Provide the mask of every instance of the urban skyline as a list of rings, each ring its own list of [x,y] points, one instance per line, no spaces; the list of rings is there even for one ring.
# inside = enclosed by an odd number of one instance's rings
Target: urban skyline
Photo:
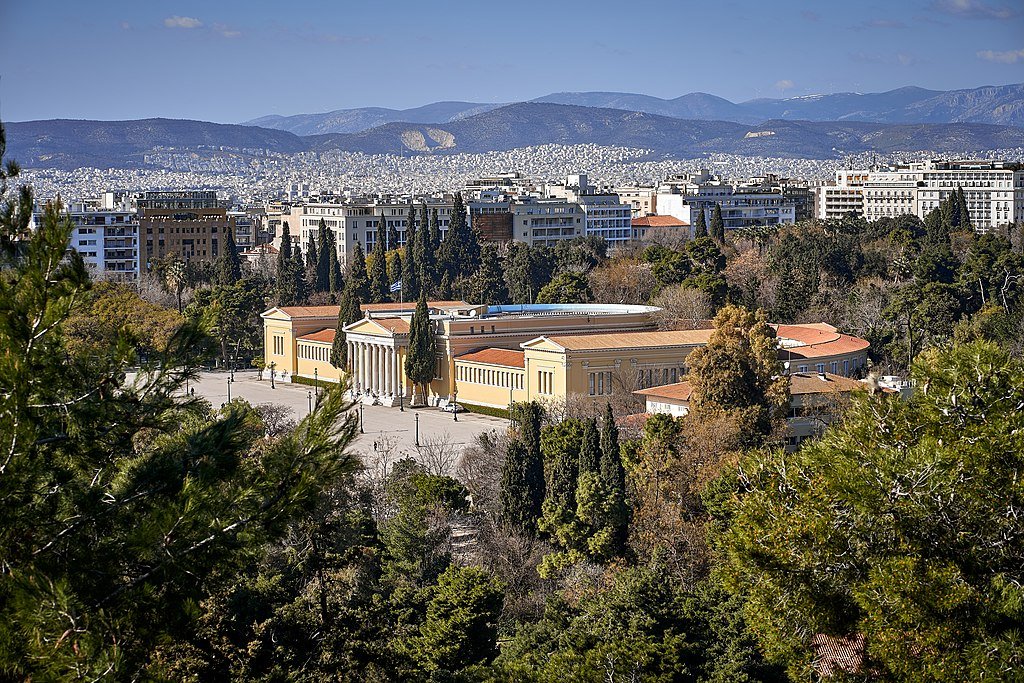
[[[87,6],[63,2],[6,6],[0,32],[0,117],[8,121],[54,118],[127,119],[159,116],[235,123],[270,114],[298,114],[368,106],[407,108],[442,100],[493,102],[521,101],[560,91],[624,91],[671,98],[690,92],[706,92],[735,101],[837,92],[878,92],[909,85],[942,90],[1024,81],[1024,9],[1019,4],[984,0],[918,0],[897,5],[869,4],[841,8],[801,2],[700,4],[632,3],[627,11],[607,3],[548,5],[521,3],[514,8],[453,3],[426,8],[403,1],[385,7],[366,5],[339,8],[312,2],[292,3],[285,18],[264,4],[183,2],[136,5],[118,0]],[[114,58],[121,50],[132,59]]]

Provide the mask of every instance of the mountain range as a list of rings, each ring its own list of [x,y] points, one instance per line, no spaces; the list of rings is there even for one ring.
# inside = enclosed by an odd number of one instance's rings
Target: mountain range
[[[880,93],[841,93],[803,96],[783,99],[753,99],[739,104],[708,93],[691,93],[672,99],[664,99],[647,95],[615,92],[564,92],[550,94],[530,101],[643,112],[675,118],[752,124],[774,119],[818,121],[858,121],[878,123],[983,123],[1001,125],[1024,126],[1024,83],[946,91],[907,87]],[[250,120],[244,124],[288,131],[300,135],[316,135],[334,133],[355,133],[389,123],[450,123],[505,106],[499,103],[437,102],[423,106],[404,110],[374,107],[343,109],[318,114],[272,115]]]
[[[661,158],[693,158],[712,152],[764,156],[828,159],[861,152],[927,151],[957,153],[1000,148],[1024,147],[1024,127],[971,123],[919,123],[893,124],[852,121],[802,121],[775,119],[753,125],[723,120],[688,120],[638,111],[538,102],[510,104],[446,122],[391,122],[358,132],[304,135],[264,127],[162,119],[106,122],[98,121],[50,120],[6,124],[9,156],[28,168],[143,167],[151,165],[145,157],[157,151],[183,153],[197,157],[223,155],[247,157],[270,152],[287,153],[339,150],[377,154],[438,154],[498,151],[543,144],[586,144],[617,145],[648,149]]]

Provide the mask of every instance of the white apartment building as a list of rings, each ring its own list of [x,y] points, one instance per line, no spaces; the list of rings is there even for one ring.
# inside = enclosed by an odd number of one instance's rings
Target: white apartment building
[[[632,218],[638,218],[657,213],[657,207],[656,203],[657,191],[655,187],[651,186],[616,186],[613,191],[618,195],[621,202],[630,206],[632,211]]]
[[[659,215],[671,215],[692,226],[692,219],[700,208],[704,209],[706,222],[709,226],[715,204],[721,205],[723,222],[727,230],[759,225],[777,225],[796,222],[796,208],[794,202],[784,194],[781,188],[773,185],[729,183],[703,169],[698,173],[672,176],[659,185],[656,200]]]
[[[603,238],[611,249],[632,239],[632,205],[622,202],[617,194],[609,192],[590,184],[588,176],[584,174],[568,175],[565,183],[546,185],[545,190],[546,197],[562,199],[579,205],[585,215],[585,234]]]
[[[511,203],[510,208],[513,215],[513,240],[536,246],[554,246],[559,242],[584,235],[586,228],[586,215],[579,204],[561,199],[550,199],[531,197],[520,197]]]
[[[863,170],[841,170],[836,172],[834,184],[821,185],[814,188],[815,201],[814,206],[814,217],[821,220],[836,220],[841,219],[851,214],[859,216],[864,212],[864,184],[868,179],[868,172]]]
[[[451,201],[432,198],[381,197],[346,200],[314,201],[294,204],[282,211],[282,221],[287,221],[293,241],[305,250],[310,238],[317,241],[321,219],[334,233],[340,262],[344,268],[358,241],[366,254],[372,251],[382,228],[395,227],[398,232],[398,245],[388,245],[393,247],[404,245],[406,240],[409,205],[414,202],[418,222],[423,202],[427,203],[429,213],[432,209],[437,208],[439,229],[442,239],[447,232],[453,206]],[[280,248],[280,232],[275,237],[274,246]]]
[[[83,259],[93,279],[126,282],[135,282],[138,278],[138,248],[139,228],[138,215],[128,194],[107,192],[101,198],[72,202],[64,210],[74,226],[67,248],[76,250]],[[32,219],[33,226],[39,225],[43,208],[37,206]]]
[[[997,160],[963,160],[951,161],[929,160],[869,172],[864,188],[864,216],[869,220],[897,216],[907,213],[923,218],[959,188],[963,189],[972,224],[976,230],[987,231],[1000,226],[1024,220],[1024,166]]]

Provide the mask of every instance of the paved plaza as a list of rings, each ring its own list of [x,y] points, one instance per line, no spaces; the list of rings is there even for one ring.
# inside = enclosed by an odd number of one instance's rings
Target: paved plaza
[[[411,409],[406,406],[404,411],[394,408],[364,405],[362,409],[363,433],[357,438],[354,448],[357,452],[368,452],[386,442],[397,455],[415,457],[417,453],[417,418],[420,444],[443,441],[460,449],[481,433],[493,430],[503,431],[508,427],[508,420],[465,412],[459,414],[457,423],[452,415],[431,407]],[[300,419],[308,413],[314,387],[277,381],[273,389],[265,372],[263,380],[257,380],[257,371],[248,371],[236,371],[230,387],[231,398],[242,398],[254,405],[265,403],[277,404],[290,410],[294,419]],[[198,381],[188,386],[218,407],[228,399],[229,372],[206,372],[201,374]]]

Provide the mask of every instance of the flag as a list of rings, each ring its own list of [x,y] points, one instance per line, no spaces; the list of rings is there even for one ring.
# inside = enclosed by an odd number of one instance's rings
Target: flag
[[[400,291],[402,288],[402,280],[400,279],[394,283],[390,285],[389,289],[390,293],[394,293]]]

